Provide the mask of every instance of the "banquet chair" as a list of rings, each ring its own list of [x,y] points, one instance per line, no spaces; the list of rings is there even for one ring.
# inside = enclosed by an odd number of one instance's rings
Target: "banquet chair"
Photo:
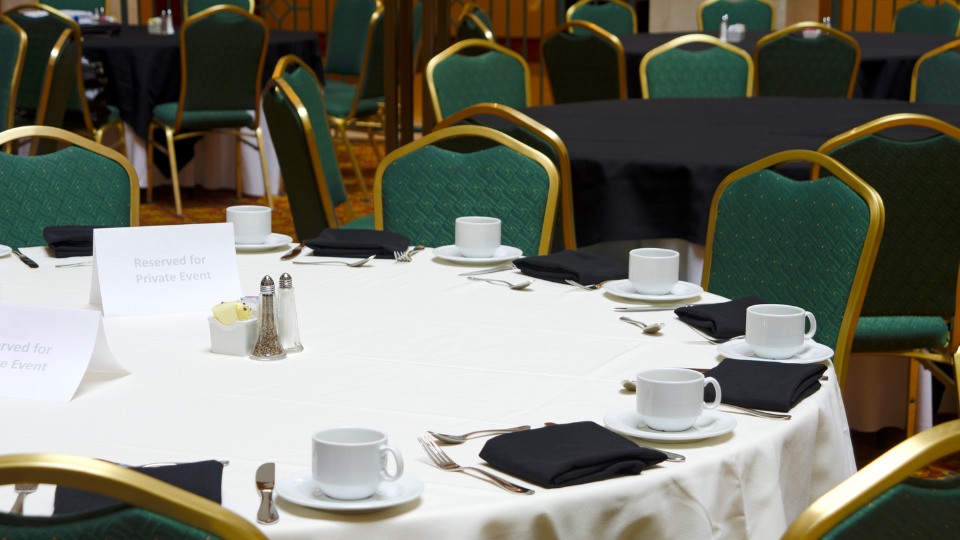
[[[507,120],[513,125],[509,128],[497,130],[538,151],[549,158],[559,172],[561,219],[557,221],[553,237],[552,251],[577,250],[572,191],[572,180],[569,154],[563,142],[555,132],[524,114],[504,105],[488,103],[471,106],[448,117],[437,124],[434,129],[440,130],[470,121],[476,116],[491,115]],[[495,142],[482,138],[459,137],[436,144],[440,147],[456,151],[473,151],[495,146]]]
[[[922,0],[914,0],[907,5],[897,10],[894,17],[893,25],[895,33],[917,33],[956,36],[960,36],[960,6],[949,0],[943,0],[935,6],[929,6],[922,4]]]
[[[470,39],[482,39],[494,43],[496,42],[492,29],[492,24],[488,15],[472,1],[464,5],[458,18],[455,31],[456,41],[462,41]]]
[[[913,70],[911,85],[910,102],[935,103],[954,105],[960,105],[960,40],[955,40],[924,54],[916,63]]]
[[[531,87],[529,67],[524,59],[514,51],[485,40],[471,39],[458,42],[435,56],[428,62],[425,73],[436,119],[438,121],[469,106],[481,103],[498,103],[517,108],[531,106]],[[481,54],[469,55],[460,52],[470,48],[487,50]]]
[[[613,35],[636,34],[638,25],[636,12],[633,7],[621,0],[580,0],[568,8],[566,15],[566,22],[581,21],[592,23]],[[576,35],[587,35],[589,31],[581,27],[573,27],[570,31]]]
[[[768,0],[706,0],[699,6],[697,16],[698,32],[719,32],[721,21],[723,15],[729,15],[728,24],[744,24],[747,31],[771,31],[775,29],[776,19],[776,7]]]
[[[177,218],[182,216],[182,209],[175,141],[217,133],[233,135],[236,140],[236,173],[237,197],[242,196],[241,144],[245,143],[255,147],[259,152],[268,207],[274,207],[263,147],[262,131],[259,126],[261,78],[268,40],[269,30],[262,19],[234,6],[218,6],[186,18],[180,30],[181,80],[179,101],[154,106],[148,129],[147,156],[147,201],[152,202],[154,148],[166,153],[169,160]],[[251,135],[240,130],[245,127],[254,130],[256,146],[242,139]],[[156,129],[163,129],[166,145],[161,145],[154,138]]]
[[[120,227],[139,225],[139,184],[135,171],[127,159],[115,151],[69,131],[42,126],[24,126],[0,132],[0,145],[22,138],[39,138],[70,145],[56,152],[34,157],[29,157],[0,153],[0,177],[5,178],[0,184],[0,244],[24,247],[46,245],[42,233],[44,227],[51,225],[98,225]]]
[[[801,22],[763,37],[754,47],[753,56],[756,72],[756,96],[828,97],[852,97],[859,68],[861,53],[859,45],[854,38],[836,29],[814,22]],[[812,39],[797,35],[805,29],[816,29],[823,33]]]
[[[754,85],[754,64],[748,53],[738,47],[721,41],[715,37],[702,34],[691,34],[676,38],[652,50],[643,57],[640,67],[641,90],[644,99],[663,98],[751,97]],[[705,50],[695,51],[683,50],[678,47],[693,43],[704,43],[712,46]]]
[[[960,477],[956,476],[939,479],[914,478],[913,473],[939,459],[960,451],[960,420],[953,420],[936,426],[907,439],[871,462],[855,474],[822,496],[800,514],[783,535],[780,540],[853,540],[883,538],[922,538],[926,540],[951,540],[956,538],[960,523],[957,502],[960,498]]]
[[[375,229],[401,233],[409,237],[413,245],[436,247],[454,244],[454,224],[457,217],[477,215],[502,219],[502,244],[520,248],[526,256],[548,254],[550,249],[560,182],[555,166],[545,155],[496,130],[478,126],[456,126],[434,132],[400,148],[386,156],[377,169],[374,189]],[[441,148],[436,145],[457,137],[485,138],[496,145],[482,150],[462,153]]]
[[[335,92],[355,93],[355,86],[344,81],[333,79],[329,75],[352,76],[359,76],[363,69],[369,30],[372,17],[383,9],[380,0],[338,0],[334,5],[324,67],[324,92],[328,95]]]
[[[815,341],[835,350],[833,362],[841,387],[860,311],[884,227],[884,206],[876,191],[839,162],[823,154],[806,150],[793,150],[775,154],[738,170],[726,177],[716,191],[711,206],[701,286],[709,292],[731,299],[757,295],[769,303],[798,306],[814,314],[817,325]],[[809,181],[796,181],[769,169],[796,160],[821,166],[832,175]]]
[[[58,10],[76,10],[93,12],[97,8],[103,8],[105,13],[109,14],[110,0],[44,0],[42,4]]]
[[[958,286],[960,266],[960,222],[953,218],[960,203],[960,129],[929,116],[913,114],[897,114],[878,119],[833,138],[818,150],[839,161],[874,188],[883,199],[886,213],[884,236],[852,343],[852,354],[901,356],[910,359],[912,380],[920,362],[948,388],[957,391],[957,383],[940,368],[952,366],[953,376],[957,374],[956,356],[960,345]],[[880,133],[902,126],[926,128],[936,134],[921,140],[905,141],[886,137]],[[917,384],[913,379],[910,383],[907,422],[908,437],[914,433]],[[844,373],[838,368],[838,376],[844,381]]]
[[[222,5],[231,5],[246,10],[251,14],[254,14],[255,4],[254,0],[191,0],[183,0],[182,10],[183,18],[185,19],[190,17],[212,7]]]
[[[27,50],[27,36],[23,29],[7,16],[0,14],[0,50],[9,51],[0,60],[0,111],[7,111],[0,131],[11,129],[15,126],[17,95]],[[12,146],[7,144],[7,152],[12,152]]]
[[[625,51],[622,44],[616,36],[592,23],[581,21],[572,21],[557,27],[544,35],[541,45],[541,55],[555,104],[602,100],[627,99]],[[569,32],[572,27],[584,30],[586,34],[576,35]]]
[[[16,454],[0,456],[0,485],[20,483],[41,483],[73,488],[108,496],[127,504],[113,511],[97,510],[42,517],[0,513],[0,536],[9,540],[104,538],[122,538],[126,540],[155,540],[159,538],[177,538],[185,540],[267,540],[265,536],[252,524],[217,503],[131,469],[100,460],[60,454]]]

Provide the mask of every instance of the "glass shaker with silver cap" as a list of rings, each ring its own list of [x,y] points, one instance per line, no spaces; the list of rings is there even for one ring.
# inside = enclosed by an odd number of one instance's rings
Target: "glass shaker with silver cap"
[[[250,358],[256,360],[277,360],[284,359],[286,355],[279,338],[277,326],[277,316],[278,312],[275,295],[275,287],[272,278],[268,275],[263,278],[260,285],[261,294],[258,309],[259,313],[258,332],[258,337]]]
[[[279,280],[278,302],[279,308],[279,320],[278,324],[280,339],[283,348],[286,353],[295,353],[303,351],[303,347],[300,341],[298,326],[298,319],[295,300],[295,295],[291,276],[287,273],[284,273]]]

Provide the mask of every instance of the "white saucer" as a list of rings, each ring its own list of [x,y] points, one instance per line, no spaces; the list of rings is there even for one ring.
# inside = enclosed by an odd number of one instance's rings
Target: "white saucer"
[[[523,257],[523,251],[517,248],[508,246],[502,246],[498,247],[493,257],[485,258],[469,258],[462,256],[460,252],[455,245],[447,245],[433,249],[433,254],[438,257],[449,261],[464,264],[492,264],[509,261],[518,258]]]
[[[718,353],[726,358],[730,358],[744,360],[767,361],[800,364],[806,364],[824,361],[833,357],[834,353],[833,349],[809,339],[805,340],[799,351],[791,358],[780,360],[768,359],[757,357],[744,338],[739,338],[718,345]]]
[[[608,282],[604,284],[603,289],[607,292],[616,296],[631,299],[647,301],[676,301],[688,299],[696,297],[703,293],[703,288],[697,285],[688,282],[680,281],[674,286],[670,293],[663,295],[654,295],[637,293],[634,287],[628,279]]]
[[[646,426],[636,409],[635,404],[631,406],[613,410],[605,415],[604,422],[607,427],[621,434],[647,440],[663,442],[690,442],[714,437],[725,434],[733,430],[737,424],[736,419],[730,414],[712,409],[704,409],[694,426],[684,431],[674,432],[656,431]]]
[[[258,252],[267,251],[281,247],[285,247],[293,241],[293,240],[290,236],[277,233],[271,233],[266,242],[262,244],[235,244],[236,250],[238,252]]]
[[[12,248],[4,245],[0,245],[0,256],[4,256],[9,254],[12,253]]]
[[[277,494],[286,500],[298,505],[339,513],[369,513],[406,503],[419,498],[424,488],[423,482],[407,472],[396,482],[382,482],[376,493],[369,498],[349,501],[330,498],[322,493],[309,468],[283,477],[278,480],[275,487]]]

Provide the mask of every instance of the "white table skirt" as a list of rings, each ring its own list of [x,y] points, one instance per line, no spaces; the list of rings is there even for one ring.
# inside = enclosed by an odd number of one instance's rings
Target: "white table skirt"
[[[619,381],[642,369],[659,366],[712,367],[719,361],[715,349],[666,312],[637,317],[668,321],[662,335],[650,336],[618,320],[613,297],[538,280],[529,291],[518,292],[456,276],[466,270],[421,253],[410,265],[376,259],[370,267],[302,266],[278,261],[282,249],[269,254],[238,254],[243,294],[255,295],[262,275],[293,274],[305,351],[274,363],[211,354],[206,312],[106,319],[105,328],[111,349],[133,375],[121,376],[88,373],[74,399],[66,404],[0,399],[0,453],[57,452],[131,463],[225,459],[223,505],[254,523],[258,503],[253,474],[261,462],[276,461],[278,477],[310,467],[310,435],[314,430],[342,424],[383,428],[404,453],[407,471],[427,484],[421,500],[375,514],[347,516],[302,508],[280,500],[280,522],[262,529],[272,539],[337,538],[443,539],[530,538],[777,538],[809,504],[856,471],[843,405],[832,366],[822,389],[794,408],[790,422],[736,415],[737,429],[720,438],[685,444],[647,444],[687,455],[686,463],[664,463],[642,474],[537,493],[528,497],[509,494],[484,481],[434,468],[415,439],[430,429],[453,433],[499,427],[590,420],[601,423],[606,411],[634,404],[634,394],[621,391]],[[0,302],[86,309],[91,267],[57,269],[43,247],[24,250],[41,265],[33,271],[11,256],[0,258]],[[484,438],[446,449],[461,464],[477,465]],[[28,515],[52,512],[52,487],[43,486],[25,502]],[[13,503],[13,489],[0,489],[0,508]],[[496,277],[519,280],[513,272]],[[701,301],[719,300],[705,293]]]

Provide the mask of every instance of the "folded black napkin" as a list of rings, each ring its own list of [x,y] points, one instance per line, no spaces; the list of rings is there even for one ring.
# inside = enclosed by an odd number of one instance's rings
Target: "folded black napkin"
[[[741,360],[726,358],[716,367],[706,372],[703,376],[716,378],[720,386],[722,403],[744,407],[779,412],[788,412],[795,406],[821,388],[819,379],[828,367],[823,364],[793,364],[778,362]],[[712,384],[704,388],[704,401],[712,402],[716,396]]]
[[[666,455],[659,451],[641,447],[622,436],[606,429],[593,422],[585,421],[546,427],[501,435],[487,441],[479,455],[492,466],[505,472],[546,488],[563,487],[603,480],[619,474],[637,475],[643,470],[666,459]]]
[[[698,305],[676,309],[674,312],[680,320],[698,328],[717,338],[726,339],[745,334],[746,309],[752,306],[767,303],[762,298],[753,295],[748,297],[738,299],[723,303]]]
[[[549,255],[522,258],[514,261],[514,266],[524,274],[549,281],[564,283],[568,278],[582,285],[593,285],[607,280],[628,279],[628,266],[602,256],[574,250],[567,250]]]
[[[328,229],[323,230],[319,236],[307,242],[306,246],[311,248],[316,256],[365,258],[375,254],[381,259],[394,258],[394,251],[406,251],[410,244],[409,238],[398,233],[368,229]]]
[[[81,256],[92,256],[93,238],[93,230],[107,227],[99,226],[48,226],[43,229],[43,237],[49,247],[53,249],[57,258],[61,258]]]
[[[181,488],[220,504],[222,482],[223,464],[218,461],[211,460],[199,462],[149,468],[135,467],[131,469]],[[55,493],[54,514],[60,514],[98,509],[115,506],[121,506],[125,503],[106,496],[77,489],[58,486]]]

